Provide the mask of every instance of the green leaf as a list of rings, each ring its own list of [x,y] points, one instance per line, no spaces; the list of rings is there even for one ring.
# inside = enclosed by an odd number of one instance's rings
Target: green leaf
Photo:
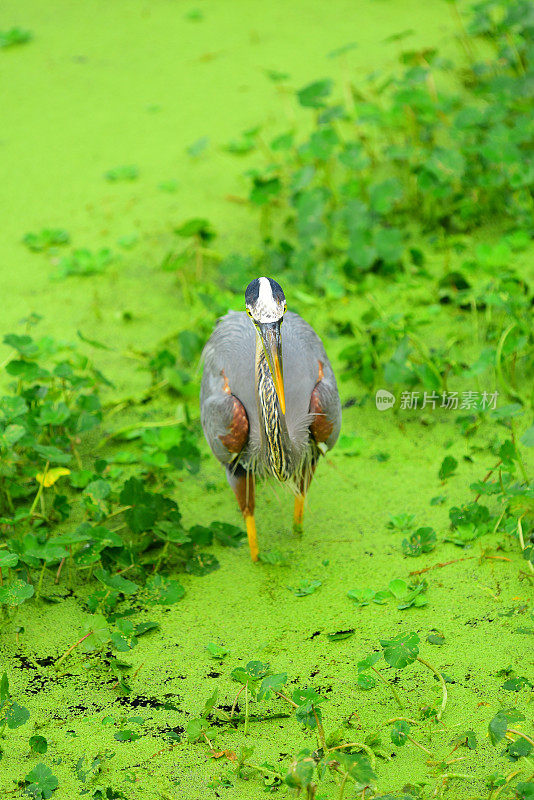
[[[386,527],[391,530],[396,530],[404,532],[409,530],[414,527],[415,514],[402,513],[397,515],[391,515]]]
[[[137,179],[139,175],[139,169],[134,165],[123,165],[125,166],[120,166],[107,171],[104,176],[106,180],[111,182],[126,181],[132,181]]]
[[[89,533],[91,540],[97,544],[100,550],[107,548],[118,548],[124,546],[120,536],[116,531],[112,531],[104,526],[98,525],[91,528]],[[128,585],[131,582],[127,581]]]
[[[46,754],[48,747],[48,743],[45,737],[38,735],[33,735],[29,740],[29,744],[31,749],[36,753],[41,754]]]
[[[322,581],[318,580],[304,580],[299,583],[298,587],[287,587],[298,597],[302,597],[310,595],[314,593],[322,585]]]
[[[201,240],[206,243],[210,241],[216,237],[216,233],[213,229],[209,220],[202,218],[192,218],[183,223],[179,228],[175,229],[175,233],[182,238],[190,238],[197,237]]]
[[[205,576],[220,568],[220,563],[216,557],[212,554],[206,553],[198,553],[190,558],[186,563],[186,571],[191,574],[198,576]]]
[[[308,751],[299,754],[298,760],[296,760],[290,765],[288,773],[284,778],[284,782],[288,787],[299,789],[311,787],[315,769],[315,762]]]
[[[39,345],[28,335],[20,335],[11,333],[4,336],[3,341],[4,344],[16,350],[22,358],[26,358],[31,359],[36,357],[39,353]]]
[[[270,699],[273,693],[281,691],[287,682],[288,677],[286,673],[280,673],[282,674],[268,675],[263,678],[258,694],[258,700],[261,701]]]
[[[223,659],[228,655],[229,651],[227,648],[214,642],[209,642],[205,648],[213,658],[218,659]]]
[[[159,630],[160,627],[159,624],[153,621],[148,621],[136,624],[134,631],[135,636],[139,637],[153,630]]]
[[[415,661],[419,653],[418,645],[420,641],[419,636],[414,632],[405,634],[401,634],[390,639],[379,640],[384,652],[384,657],[387,663],[391,666],[398,669],[402,669]]]
[[[458,465],[457,461],[454,457],[450,456],[446,456],[443,461],[439,470],[439,476],[440,480],[445,481],[454,474]]]
[[[19,606],[34,595],[34,587],[23,580],[19,578],[10,583],[0,587],[0,605],[3,604],[9,606]]]
[[[502,688],[509,691],[519,691],[526,686],[532,687],[532,683],[525,677],[513,677],[504,682]]]
[[[340,631],[326,634],[329,641],[336,641],[343,640],[349,638],[354,635],[356,629],[350,629],[346,630]]]
[[[185,596],[185,589],[177,580],[166,578],[159,574],[154,574],[148,578],[145,588],[148,592],[148,602],[164,605],[170,605],[179,602]]]
[[[26,430],[22,425],[12,424],[6,427],[4,431],[0,435],[0,446],[7,450],[12,449],[17,442],[26,434]]]
[[[86,248],[80,248],[72,252],[70,256],[66,256],[60,259],[57,270],[52,277],[57,280],[65,279],[70,276],[81,276],[85,277],[103,273],[108,265],[113,261],[113,253],[107,248],[102,248],[94,253]]]
[[[186,149],[187,154],[192,158],[197,158],[201,156],[207,148],[209,144],[209,138],[204,136],[196,140],[190,145]]]
[[[370,187],[369,194],[369,199],[372,210],[379,214],[387,214],[393,207],[396,202],[402,198],[402,187],[399,181],[395,178],[389,178],[379,183],[374,184]]]
[[[431,506],[442,505],[445,501],[447,499],[447,495],[438,495],[431,498],[430,503]]]
[[[395,579],[389,583],[389,591],[400,601],[397,607],[400,611],[412,607],[421,607],[427,604],[427,599],[424,593],[427,587],[426,581],[413,585],[409,585],[404,581],[400,579]]]
[[[341,765],[344,771],[349,774],[351,778],[355,781],[358,786],[367,786],[376,781],[377,777],[372,768],[369,759],[365,756],[359,753],[349,754],[341,752],[336,752],[336,759]]]
[[[217,703],[218,697],[218,689],[216,688],[205,702],[204,707],[202,713],[202,718],[207,718]]]
[[[119,574],[112,576],[106,569],[97,569],[94,573],[95,577],[102,583],[107,586],[118,591],[126,596],[134,594],[139,588],[138,584],[125,578]]]
[[[117,625],[118,631],[112,632],[110,637],[113,647],[119,652],[126,652],[134,648],[138,643],[134,630],[135,630],[135,625],[130,619],[117,619]]]
[[[46,376],[47,375],[46,371],[42,370],[39,365],[33,362],[21,360],[11,360],[5,367],[5,371],[10,375],[20,380],[30,383]]]
[[[317,706],[327,699],[323,697],[314,690],[315,689],[298,689],[293,692],[292,699],[298,705],[295,711],[296,719],[309,729],[316,729],[318,721],[321,722],[321,710]]]
[[[227,523],[215,522],[210,526],[216,541],[223,546],[235,548],[240,546],[240,542],[247,534],[239,527]]]
[[[469,749],[473,750],[477,748],[477,740],[475,732],[471,728],[469,730],[459,733],[450,741],[450,745],[454,747],[460,746],[464,746]]]
[[[408,590],[408,585],[405,580],[399,579],[394,579],[389,583],[388,587],[390,592],[398,599],[399,599],[405,596]]]
[[[0,32],[0,48],[6,48],[26,43],[32,40],[33,34],[29,31],[16,26],[9,29],[9,30]]]
[[[5,713],[5,717],[8,728],[15,729],[26,723],[30,717],[30,712],[24,707],[20,706],[14,702],[7,706]]]
[[[140,533],[151,528],[157,518],[157,512],[153,500],[152,495],[146,491],[141,481],[137,478],[131,477],[125,483],[120,493],[119,498],[122,505],[131,506],[131,508],[124,512],[126,520],[133,533]]]
[[[310,83],[297,92],[297,97],[299,102],[303,107],[314,108],[324,108],[326,99],[330,95],[333,87],[333,82],[330,78]]]
[[[354,600],[359,607],[363,607],[370,604],[369,603],[373,600],[376,595],[375,591],[369,588],[361,590],[351,590],[346,594],[350,599]]]
[[[488,728],[490,739],[494,746],[504,739],[508,725],[508,719],[506,713],[503,711],[499,711],[492,719],[489,723]]]
[[[357,662],[357,667],[358,673],[364,672],[372,667],[382,658],[383,654],[381,651],[376,653],[372,653],[364,659]]]
[[[442,632],[435,629],[432,629],[429,633],[426,638],[427,642],[428,642],[434,645],[440,646],[445,644],[445,637]]]
[[[6,672],[4,672],[0,680],[0,709],[3,707],[9,698],[9,683],[8,676]]]
[[[534,781],[530,781],[526,782],[520,782],[516,784],[515,789],[516,797],[520,800],[534,800]]]
[[[15,566],[18,562],[18,557],[15,553],[7,552],[0,551],[0,569],[7,569]]]
[[[106,644],[110,641],[110,633],[107,620],[102,614],[98,613],[93,615],[91,619],[86,622],[82,628],[82,636],[90,635],[81,642],[81,648],[86,652],[92,652],[99,651]]]
[[[522,737],[517,737],[514,741],[509,743],[507,748],[507,752],[510,757],[517,759],[529,756],[533,749],[533,745]]]
[[[410,725],[405,721],[400,720],[394,723],[392,727],[390,732],[390,736],[392,743],[398,746],[402,746],[407,742],[410,729]]]
[[[371,675],[364,673],[360,673],[357,677],[357,684],[360,689],[365,690],[369,690],[375,687],[377,683],[376,679]]]
[[[250,200],[254,205],[261,206],[265,205],[273,198],[280,194],[282,187],[281,181],[278,177],[264,178],[257,176],[253,180],[253,185],[250,194]]]
[[[434,550],[436,543],[436,533],[431,527],[423,527],[418,529],[411,535],[409,540],[404,539],[402,543],[403,553],[407,556],[412,557],[416,557]]]
[[[127,729],[116,732],[114,735],[114,739],[120,742],[132,742],[141,738],[140,734],[128,729]]]
[[[58,779],[46,765],[39,763],[24,777],[27,784],[26,791],[36,797],[48,800],[59,785]]]
[[[194,743],[201,737],[202,733],[206,726],[206,721],[200,718],[196,718],[189,721],[186,725],[186,732],[187,738],[190,743]]]

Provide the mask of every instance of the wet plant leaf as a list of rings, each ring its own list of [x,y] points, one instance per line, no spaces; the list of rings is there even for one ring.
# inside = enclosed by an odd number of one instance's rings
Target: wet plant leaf
[[[325,80],[316,81],[307,85],[297,92],[298,101],[303,107],[312,108],[320,108],[324,107],[326,99],[331,93],[333,86],[333,81],[330,79],[323,79]]]
[[[127,182],[136,180],[139,176],[139,171],[137,166],[133,165],[124,165],[122,166],[116,167],[107,171],[104,176],[107,181],[114,182],[127,181]]]
[[[410,731],[410,726],[408,722],[400,720],[394,723],[392,727],[390,732],[390,736],[392,743],[398,746],[403,746],[407,742]]]
[[[349,629],[326,634],[329,641],[336,641],[343,640],[349,638],[354,635],[356,629]]]
[[[45,737],[38,735],[33,735],[29,740],[29,745],[33,752],[40,754],[46,754],[48,747],[48,743]]]
[[[178,580],[167,578],[159,574],[156,574],[149,577],[146,583],[145,589],[147,593],[147,600],[150,604],[171,605],[180,601],[185,596],[185,590]]]
[[[371,675],[361,672],[357,677],[357,684],[360,689],[365,690],[369,690],[375,687],[378,681]]]
[[[445,637],[442,632],[435,629],[432,629],[427,635],[426,639],[429,643],[434,645],[441,646],[445,643]]]
[[[23,579],[18,578],[11,582],[11,583],[0,586],[0,603],[9,606],[19,606],[34,595],[34,587],[30,584],[26,583]]]
[[[26,788],[27,793],[36,798],[43,798],[43,800],[47,800],[52,797],[53,792],[58,788],[59,782],[57,778],[52,772],[50,768],[40,762],[25,776]]]
[[[404,539],[402,543],[402,547],[404,555],[412,557],[416,557],[434,550],[436,545],[436,533],[431,527],[423,527],[417,529],[410,537],[410,539]]]
[[[452,740],[450,741],[450,745],[454,747],[461,746],[466,747],[471,750],[475,750],[477,747],[477,741],[476,734],[472,729],[456,734]]]
[[[402,669],[415,661],[419,653],[419,636],[414,632],[405,634],[401,634],[390,639],[379,640],[383,649],[386,662],[391,666],[398,669]]]
[[[298,597],[303,597],[312,594],[318,590],[322,584],[322,581],[318,580],[311,580],[307,579],[300,582],[298,586],[293,588],[287,587]]]
[[[457,468],[458,464],[457,460],[451,456],[446,456],[443,461],[439,470],[439,477],[441,481],[445,481],[452,476],[455,472]]]
[[[212,658],[221,659],[221,660],[227,656],[229,652],[227,648],[214,642],[209,642],[205,648],[208,652]]]

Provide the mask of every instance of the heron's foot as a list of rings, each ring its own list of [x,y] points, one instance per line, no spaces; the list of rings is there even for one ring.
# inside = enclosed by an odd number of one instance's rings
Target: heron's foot
[[[297,495],[295,498],[294,514],[293,527],[293,531],[295,535],[302,535],[303,531],[304,498],[304,495]]]
[[[258,546],[255,519],[253,515],[244,515],[251,558],[253,562],[258,561],[259,550]]]

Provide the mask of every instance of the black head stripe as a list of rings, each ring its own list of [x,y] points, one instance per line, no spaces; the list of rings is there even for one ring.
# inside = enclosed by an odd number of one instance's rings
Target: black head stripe
[[[275,299],[282,303],[285,302],[285,296],[283,291],[281,287],[277,282],[270,278],[269,277],[269,281],[273,295]]]
[[[259,279],[257,278],[250,282],[245,291],[245,302],[247,306],[253,306],[257,301],[259,296],[260,284]]]

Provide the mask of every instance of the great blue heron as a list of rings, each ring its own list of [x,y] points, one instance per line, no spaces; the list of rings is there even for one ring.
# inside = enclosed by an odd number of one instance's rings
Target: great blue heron
[[[294,531],[301,532],[305,498],[321,451],[329,450],[337,441],[341,420],[341,406],[335,377],[321,340],[309,324],[296,313],[287,312],[286,300],[280,284],[269,278],[261,277],[250,282],[245,293],[246,313],[231,311],[219,320],[204,349],[204,368],[200,393],[201,421],[206,438],[215,456],[226,468],[228,482],[234,491],[245,522],[252,561],[258,560],[258,548],[254,515],[256,476],[272,476],[279,481],[288,483],[295,496]]]

